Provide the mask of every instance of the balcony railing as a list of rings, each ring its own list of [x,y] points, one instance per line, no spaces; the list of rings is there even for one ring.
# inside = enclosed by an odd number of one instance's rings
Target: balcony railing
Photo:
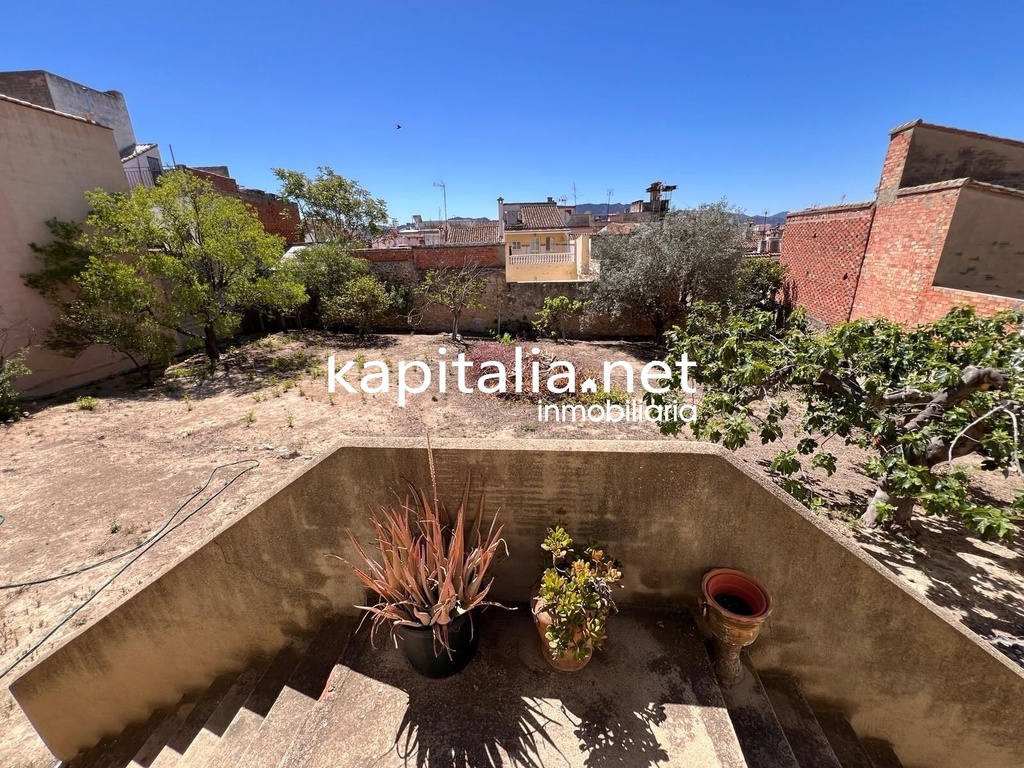
[[[534,253],[512,252],[507,259],[507,264],[511,266],[544,265],[551,264],[568,264],[575,263],[575,252],[571,249],[554,250]]]
[[[159,170],[147,168],[125,168],[124,171],[130,186],[133,188],[139,185],[142,185],[148,188],[152,188],[155,184],[155,180],[161,173]]]

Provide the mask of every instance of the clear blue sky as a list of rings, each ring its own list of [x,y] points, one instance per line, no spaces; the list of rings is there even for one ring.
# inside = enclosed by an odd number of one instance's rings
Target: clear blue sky
[[[185,1],[134,3],[9,0],[4,4],[0,70],[45,69],[96,88],[124,91],[139,141],[157,141],[169,163],[171,144],[178,162],[196,165],[226,164],[242,185],[274,191],[273,165],[311,172],[326,164],[387,200],[392,215],[405,222],[413,214],[436,215],[442,198],[433,181],[447,182],[449,215],[495,216],[495,199],[522,200],[569,195],[574,181],[587,202],[633,200],[655,179],[679,185],[672,202],[683,206],[725,197],[751,214],[871,198],[891,128],[914,118],[1024,139],[1024,6],[1013,2],[671,2],[621,3],[382,1],[313,3],[297,0],[228,3]]]

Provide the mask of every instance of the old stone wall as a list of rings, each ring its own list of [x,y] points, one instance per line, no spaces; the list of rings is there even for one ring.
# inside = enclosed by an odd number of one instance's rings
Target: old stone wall
[[[460,332],[472,335],[529,333],[546,297],[566,296],[572,299],[582,298],[585,288],[584,283],[506,283],[503,267],[492,267],[482,270],[481,274],[487,284],[480,301],[484,309],[466,309],[460,320]],[[567,324],[567,333],[573,338],[581,339],[650,337],[653,333],[652,327],[641,318],[626,317],[616,318],[602,316],[574,319]],[[411,326],[405,317],[393,316],[381,324],[381,330],[396,332],[414,330],[427,333],[444,333],[452,329],[452,314],[443,307],[426,305],[421,299],[417,299],[413,316],[415,324]],[[418,269],[412,260],[398,261],[374,261],[373,270],[382,277],[413,288],[421,282],[426,270]],[[382,249],[387,251],[408,249]]]

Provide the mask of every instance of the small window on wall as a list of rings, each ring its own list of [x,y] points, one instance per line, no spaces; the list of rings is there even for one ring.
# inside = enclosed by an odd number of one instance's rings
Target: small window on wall
[[[511,245],[513,251],[514,250],[520,250],[521,244],[517,241],[513,241]]]
[[[549,236],[545,238],[545,247],[546,251],[550,252],[552,247],[552,238]]]

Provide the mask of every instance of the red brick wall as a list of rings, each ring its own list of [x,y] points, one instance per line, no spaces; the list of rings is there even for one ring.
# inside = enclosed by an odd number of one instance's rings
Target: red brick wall
[[[468,264],[486,267],[494,267],[501,266],[504,246],[500,244],[490,245],[446,246],[432,246],[416,247],[412,249],[416,267],[420,269],[433,269],[448,266],[462,266]]]
[[[239,187],[235,180],[231,178],[193,168],[188,168],[189,172],[201,179],[210,182],[217,190],[225,193],[238,195]]]
[[[297,205],[283,200],[258,200],[248,199],[243,195],[242,199],[255,211],[267,232],[281,237],[288,243],[302,243],[301,222]]]
[[[904,171],[913,136],[913,128],[903,131],[891,137],[886,156],[884,161],[879,185],[876,191],[879,203],[891,202],[900,184]]]
[[[957,304],[968,303],[987,313],[1014,306],[1016,302],[1010,299],[933,286],[934,277],[961,189],[953,188],[896,197],[894,203],[877,208],[852,314],[853,319],[883,317],[897,322],[912,323],[930,322],[941,317]]]
[[[793,297],[796,303],[807,307],[809,316],[828,325],[849,320],[857,287],[857,281],[871,228],[873,207],[870,203],[857,206],[845,206],[792,215],[787,218],[781,246],[780,262],[787,267],[787,281],[794,292]]]
[[[210,182],[218,192],[239,198],[254,210],[268,233],[280,236],[288,243],[302,243],[301,224],[298,205],[258,190],[241,189],[233,178],[190,167],[189,172],[201,179]]]
[[[497,267],[502,266],[503,245],[498,244],[476,245],[416,246],[396,248],[375,248],[358,250],[354,253],[377,263],[390,262],[413,261],[416,268],[423,270],[432,269],[448,266],[462,266],[467,264],[484,267]]]
[[[361,256],[375,263],[412,261],[412,249],[408,247],[405,248],[394,248],[362,249],[355,251],[355,255]]]

